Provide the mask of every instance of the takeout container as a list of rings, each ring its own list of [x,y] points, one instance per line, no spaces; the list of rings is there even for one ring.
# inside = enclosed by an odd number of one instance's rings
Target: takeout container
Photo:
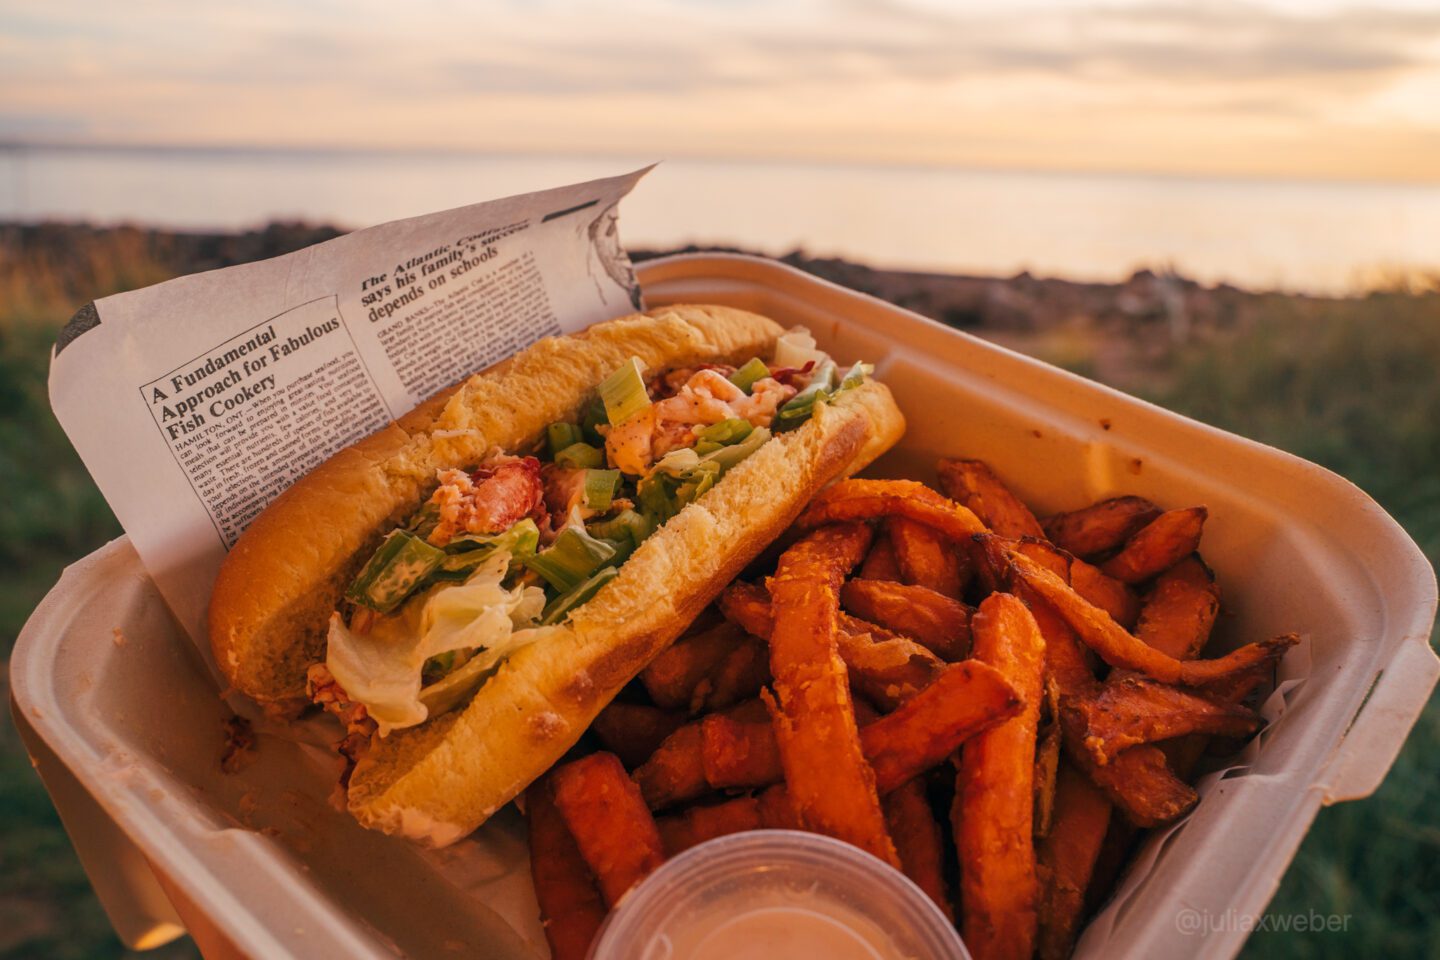
[[[1435,574],[1402,529],[1360,490],[1318,466],[1190,420],[772,261],[742,256],[694,255],[652,261],[637,268],[649,304],[716,302],[757,310],[785,324],[803,323],[837,358],[873,360],[909,419],[908,434],[870,473],[928,479],[942,454],[983,458],[1041,513],[1080,506],[1108,494],[1134,493],[1171,506],[1205,503],[1210,509],[1203,551],[1219,577],[1226,612],[1217,630],[1218,647],[1295,630],[1309,637],[1310,677],[1289,695],[1287,716],[1264,734],[1254,764],[1215,783],[1185,826],[1167,837],[1146,881],[1111,913],[1108,940],[1086,937],[1077,956],[1229,956],[1239,951],[1248,923],[1208,922],[1200,936],[1181,916],[1259,917],[1320,806],[1368,796],[1383,779],[1436,682],[1440,665],[1427,643],[1436,608]],[[220,727],[228,712],[194,651],[123,537],[70,567],[26,625],[12,656],[10,677],[19,727],[116,929],[129,944],[155,945],[189,927],[210,957],[237,954],[258,958],[434,956],[541,957],[546,955],[528,875],[522,825],[511,807],[453,849],[432,853],[362,829],[327,804],[336,767],[321,747],[263,732],[255,762],[233,776],[219,772]]]

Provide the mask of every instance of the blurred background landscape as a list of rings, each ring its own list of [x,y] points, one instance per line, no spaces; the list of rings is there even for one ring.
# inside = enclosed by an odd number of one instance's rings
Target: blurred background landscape
[[[1001,8],[957,0],[810,0],[784,5],[667,0],[572,3],[389,6],[268,0],[222,10],[164,0],[119,9],[13,0],[0,8],[0,541],[0,691],[6,692],[4,662],[26,617],[66,565],[121,532],[49,411],[45,379],[56,329],[84,302],[179,275],[281,254],[371,223],[661,163],[622,206],[622,232],[636,258],[696,246],[756,251],[1332,468],[1370,492],[1440,563],[1440,110],[1440,13],[1429,3],[1027,0]],[[1440,710],[1433,701],[1376,797],[1323,810],[1270,906],[1273,913],[1350,915],[1344,932],[1255,934],[1246,957],[1433,956],[1440,932]],[[0,717],[0,957],[122,957],[7,715]],[[194,957],[184,941],[151,956]]]

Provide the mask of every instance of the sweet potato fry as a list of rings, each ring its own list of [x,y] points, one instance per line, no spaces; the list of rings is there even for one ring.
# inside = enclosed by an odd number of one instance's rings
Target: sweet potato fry
[[[1054,690],[1057,696],[1087,694],[1097,686],[1093,668],[1082,645],[1074,632],[1052,607],[1022,583],[1015,593],[1030,606],[1046,643],[1046,668],[1047,690]]]
[[[1061,705],[1061,719],[1068,733],[1087,750],[1097,765],[1106,765],[1120,752],[1134,746],[1197,733],[1238,737],[1254,733],[1264,722],[1254,712],[1242,706],[1217,702],[1192,692],[1132,675],[1110,678],[1094,695],[1067,697]]]
[[[945,663],[932,652],[908,638],[889,635],[880,628],[866,629],[869,625],[842,617],[842,627],[837,636],[837,646],[855,691],[882,710],[892,710],[935,680],[945,668]]]
[[[853,578],[844,585],[841,592],[841,601],[846,610],[858,617],[878,624],[917,641],[949,663],[964,659],[970,648],[969,607],[923,586]]]
[[[763,828],[758,800],[751,796],[742,796],[718,803],[694,805],[676,814],[657,818],[657,823],[667,855],[673,856],[700,843],[723,836]]]
[[[1082,509],[1056,514],[1046,519],[1042,525],[1049,540],[1058,547],[1078,557],[1089,559],[1118,547],[1125,542],[1136,532],[1161,514],[1161,510],[1148,500],[1134,496],[1123,496],[1098,502]]]
[[[858,576],[869,580],[901,581],[901,573],[889,533],[885,531],[877,535],[871,548],[861,566]]]
[[[701,726],[698,722],[683,725],[664,740],[649,758],[634,770],[632,776],[650,810],[660,810],[675,804],[704,795],[709,789],[704,770]]]
[[[1038,954],[1041,960],[1066,960],[1072,951],[1083,913],[1085,894],[1111,819],[1112,805],[1103,792],[1067,762],[1062,761],[1057,772],[1052,827],[1038,844],[1037,860],[1042,881],[1039,907]]]
[[[1029,606],[1045,641],[1047,694],[1054,690],[1056,695],[1075,695],[1091,692],[1097,683],[1093,669],[1075,633],[1051,605],[1019,578],[1012,575],[1009,560],[1010,550],[1019,551],[1064,579],[1068,577],[1072,558],[1049,544],[1032,540],[1011,540],[993,535],[977,535],[974,539],[987,566],[998,583],[1003,584]]]
[[[1243,703],[1254,690],[1272,681],[1276,663],[1279,659],[1278,654],[1272,662],[1259,664],[1251,668],[1202,686],[1197,689],[1206,697],[1221,703],[1234,705]],[[1212,747],[1221,746],[1223,751],[1224,741],[1214,742],[1210,737],[1196,734],[1165,743],[1160,745],[1178,776],[1188,779],[1202,756]]]
[[[780,783],[761,792],[758,798],[762,827],[768,829],[785,829],[800,830],[805,828],[786,784]]]
[[[685,720],[684,715],[675,711],[668,711],[646,705],[617,702],[613,702],[600,712],[591,727],[607,750],[616,754],[630,770],[644,763]]]
[[[1197,690],[1207,697],[1222,703],[1238,704],[1245,700],[1254,691],[1272,681],[1276,665],[1289,644],[1275,646],[1271,651],[1271,657],[1248,668],[1200,685]],[[1298,638],[1291,634],[1292,642],[1298,642]]]
[[[1276,652],[1298,641],[1290,636],[1248,644],[1220,658],[1209,660],[1180,661],[1141,642],[1113,620],[1106,612],[1089,603],[1059,577],[1022,554],[1012,550],[1011,562],[1017,575],[1056,610],[1075,631],[1082,641],[1113,667],[1138,671],[1163,682],[1196,686],[1220,679],[1273,658]]]
[[[744,638],[716,668],[712,674],[697,685],[691,704],[692,712],[724,709],[741,702],[757,699],[760,691],[770,680],[768,644],[761,639],[747,634]]]
[[[955,804],[960,810],[954,831],[961,868],[962,933],[971,953],[978,960],[1031,957],[1034,948],[1038,889],[1033,842],[1033,775],[1044,662],[1044,641],[1033,617],[1021,601],[1009,594],[994,594],[983,602],[971,622],[976,658],[995,666],[1017,691],[1024,705],[1020,714],[967,741],[962,751]]]
[[[1155,745],[1136,746],[1120,752],[1105,766],[1096,765],[1082,744],[1075,741],[1067,730],[1065,734],[1065,752],[1075,765],[1097,786],[1131,823],[1144,828],[1159,826],[1174,820],[1188,812],[1198,800],[1197,793],[1170,770],[1165,753]]]
[[[1136,623],[1140,607],[1138,598],[1128,586],[1110,577],[1095,567],[1062,551],[1050,543],[1032,538],[1025,538],[1020,540],[1000,542],[1032,559],[1070,584],[1078,594],[1094,605],[1106,611],[1117,622],[1129,629]],[[991,562],[995,563],[994,548],[989,547]]]
[[[1112,815],[1107,833],[1101,844],[1092,872],[1090,885],[1085,894],[1083,914],[1092,916],[1111,898],[1116,884],[1129,860],[1136,843],[1136,839],[1143,831],[1124,816]]]
[[[1199,656],[1208,642],[1219,608],[1219,590],[1211,573],[1196,554],[1180,561],[1159,576],[1144,601],[1135,632],[1137,637],[1148,645],[1179,660],[1193,659]]]
[[[942,491],[950,498],[966,506],[992,531],[999,535],[1012,538],[1026,537],[1045,538],[1045,533],[1029,508],[1007,488],[983,460],[943,459],[938,464],[939,483]]]
[[[625,892],[659,866],[665,860],[659,833],[639,790],[626,773],[618,758],[611,753],[598,752],[556,768],[551,775],[555,804],[582,856],[596,878],[602,895],[612,908]]]
[[[1128,784],[1112,777],[1108,794],[1065,759],[1060,765],[1051,830],[1041,842],[1037,853],[1042,878],[1038,952],[1041,960],[1065,960],[1073,949],[1086,908],[1086,891],[1095,885],[1111,886],[1118,863],[1099,873],[1111,822],[1116,819],[1127,833],[1132,829],[1127,821],[1112,816],[1114,795],[1131,815],[1161,821],[1181,815],[1193,802],[1193,793],[1180,779],[1188,774],[1166,744],[1165,753],[1178,776],[1160,766],[1161,758],[1152,746],[1118,761],[1124,767],[1146,775]],[[1213,584],[1198,557],[1182,561],[1158,579],[1141,614],[1137,634],[1142,641],[1179,659],[1192,659],[1200,653],[1214,617]],[[1135,497],[1136,503],[1109,512],[1129,515],[1131,524],[1159,514],[1159,509]],[[1045,603],[1032,604],[1047,640],[1047,663],[1054,665],[1054,650],[1042,610],[1052,618],[1059,616]],[[1093,677],[1086,686],[1061,684],[1062,693],[1077,695],[1094,691]],[[1106,545],[1076,546],[1096,552],[1115,546],[1130,530]],[[1084,535],[1089,519],[1076,517],[1074,537]],[[1178,741],[1194,752],[1193,741],[1203,750],[1203,737]],[[1062,535],[1047,521],[1051,538]],[[1108,769],[1099,776],[1114,774]]]
[[[902,582],[928,588],[948,598],[959,601],[964,586],[962,555],[957,544],[929,526],[897,515],[886,523]]]
[[[1059,723],[1052,719],[1039,733],[1036,749],[1034,781],[1035,812],[1034,823],[1034,834],[1037,840],[1046,836],[1052,825],[1059,764],[1061,755],[1062,733]]]
[[[768,642],[773,630],[773,616],[769,591],[763,586],[738,580],[731,583],[723,592],[718,604],[725,617],[749,633]]]
[[[857,710],[862,751],[875,772],[877,791],[884,794],[944,761],[968,738],[1018,713],[1021,705],[1012,688],[994,668],[974,660],[949,666],[937,680],[886,717],[876,719]],[[745,789],[771,785],[783,779],[783,768],[773,727],[768,721],[715,713],[668,739],[653,758],[633,774],[647,800],[666,805],[697,797],[710,790]],[[689,732],[698,726],[699,737]]]
[[[775,695],[769,702],[790,798],[803,823],[812,830],[845,840],[898,867],[898,856],[886,829],[872,771],[862,754],[846,669],[837,649],[840,586],[846,574],[860,562],[872,538],[869,526],[854,523],[824,527],[809,534],[782,555],[771,583],[773,626],[770,641],[771,665]]]
[[[879,712],[867,701],[862,699],[856,699],[854,703],[854,711],[858,726],[862,729],[866,726],[878,720],[880,716]]]
[[[895,843],[903,871],[936,905],[953,924],[953,911],[948,894],[942,868],[941,832],[920,781],[910,781],[886,796],[883,803],[887,824]]]
[[[1004,546],[1022,553],[1053,572],[1070,583],[1072,579],[1072,568],[1076,561],[1075,558],[1046,541],[1033,538],[1007,539],[991,536],[987,542]],[[1006,574],[1004,561],[1006,557],[1003,549],[997,556],[993,547],[987,546],[987,553],[993,565],[998,558],[1000,568],[996,575],[1002,577]]]
[[[697,689],[745,639],[745,632],[727,620],[705,631],[684,637],[664,651],[641,672],[640,678],[651,698],[658,706],[668,709],[690,709]]]
[[[783,779],[783,768],[773,727],[768,721],[743,722],[715,713],[701,720],[701,756],[705,779],[712,789],[735,789],[770,785]]]
[[[827,524],[892,516],[903,516],[935,528],[957,543],[963,543],[970,535],[987,531],[984,525],[969,509],[946,498],[916,481],[848,479],[835,484],[816,497],[797,520],[797,527],[806,530]]]
[[[546,777],[526,790],[526,810],[532,879],[546,937],[554,960],[583,960],[607,913],[593,877],[574,840],[555,806],[550,782]]]
[[[979,660],[970,660],[949,666],[934,683],[902,704],[897,710],[860,730],[860,739],[866,757],[874,771],[877,785],[883,794],[949,758],[961,744],[1018,716],[1031,705],[1023,702],[1017,686],[1000,668]],[[1005,618],[1018,620],[1018,614],[1008,611]]]
[[[1198,549],[1207,511],[1203,505],[1164,513],[1133,535],[1119,552],[1100,566],[1103,572],[1125,583],[1134,584],[1154,577]]]
[[[776,784],[755,797],[744,796],[714,804],[696,805],[679,813],[658,818],[657,823],[667,853],[672,856],[710,839],[755,829],[801,829],[784,784]]]
[[[894,634],[881,627],[841,614],[836,640],[839,653],[846,666],[855,689],[882,709],[892,709],[909,696],[928,685],[945,667],[939,657],[914,641]],[[737,581],[725,590],[720,602],[724,614],[755,636],[768,639],[774,630],[769,595],[763,587]]]
[[[1076,557],[1071,564],[1071,582],[1075,591],[1088,602],[1106,612],[1110,617],[1127,630],[1133,628],[1138,619],[1140,604],[1135,592],[1126,584],[1108,575],[1098,568]]]
[[[705,722],[713,717],[739,724],[756,724],[768,728],[770,723],[768,710],[758,698],[738,704],[705,718],[685,724],[666,737],[650,756],[632,772],[632,776],[652,810],[659,810],[703,795],[712,789],[705,766]],[[771,779],[754,781],[759,785],[775,781],[777,774]]]

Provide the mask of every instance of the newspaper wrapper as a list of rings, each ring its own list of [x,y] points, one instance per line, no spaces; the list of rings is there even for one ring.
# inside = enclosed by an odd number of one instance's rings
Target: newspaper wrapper
[[[469,206],[369,228],[277,258],[178,279],[100,300],[83,308],[61,334],[49,374],[52,407],[179,622],[209,662],[202,621],[220,562],[246,526],[279,493],[330,455],[384,426],[435,393],[547,336],[567,333],[641,308],[640,291],[617,231],[618,204],[647,171]]]

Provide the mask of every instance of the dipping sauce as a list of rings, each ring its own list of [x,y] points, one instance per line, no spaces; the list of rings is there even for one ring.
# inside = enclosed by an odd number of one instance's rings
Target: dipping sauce
[[[694,960],[766,960],[777,957],[823,956],[830,960],[887,960],[896,955],[890,948],[889,937],[863,918],[853,915],[842,917],[826,914],[833,904],[823,902],[814,909],[778,906],[759,909],[735,916],[697,917],[687,929],[670,938],[673,955]],[[862,924],[872,929],[860,929]]]
[[[948,960],[968,957],[960,939],[944,916],[911,881],[878,859],[838,840],[803,832],[766,830],[738,834],[705,843],[666,863],[619,902],[590,951],[592,960],[770,960],[774,958],[822,957],[826,960]]]

